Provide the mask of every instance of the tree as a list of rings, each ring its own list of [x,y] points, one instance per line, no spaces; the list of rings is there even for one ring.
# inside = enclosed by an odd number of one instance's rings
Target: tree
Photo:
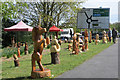
[[[14,32],[5,32],[3,29],[14,25],[19,21],[21,20],[22,10],[24,12],[26,8],[28,8],[27,4],[22,2],[18,2],[15,4],[12,2],[1,2],[1,6],[0,6],[2,10],[1,9],[2,18],[1,16],[2,23],[1,27],[2,25],[2,47],[5,47],[11,44],[11,37],[14,36],[16,37],[16,33]],[[24,33],[21,33],[22,36]],[[24,19],[23,21],[25,21]]]
[[[2,17],[3,21],[4,19],[3,24],[6,24],[6,21],[14,21],[15,25],[18,21],[23,20],[27,24],[34,27],[37,26],[38,26],[39,20],[39,15],[41,15],[41,27],[47,28],[48,31],[49,29],[52,25],[57,25],[57,27],[62,26],[64,25],[62,24],[63,22],[66,27],[68,23],[69,25],[74,27],[75,26],[76,26],[77,11],[80,9],[81,5],[84,1],[85,0],[82,0],[78,2],[43,2],[40,0],[42,2],[16,2],[16,4],[14,4],[11,2],[6,2],[2,3]],[[3,28],[9,27],[11,26],[3,26]],[[19,34],[23,34],[25,35],[27,34],[21,33]],[[3,34],[5,33],[4,31]]]
[[[120,31],[120,22],[115,23],[111,24],[110,23],[110,28],[112,29],[115,28],[119,33]]]
[[[76,16],[78,9],[80,9],[79,6],[80,8],[80,3],[84,2],[82,1],[80,2],[70,2],[72,3],[68,2],[37,2],[27,3],[29,7],[29,9],[27,9],[27,13],[24,13],[24,17],[29,18],[27,19],[31,20],[32,24],[30,24],[35,26],[38,25],[38,17],[40,14],[41,16],[41,20],[42,24],[41,22],[42,27],[46,27],[48,31],[48,29],[54,24],[57,25],[58,28],[60,24],[65,21],[72,18],[73,19],[72,17]],[[37,10],[34,9],[37,8]],[[38,15],[37,14],[38,12]],[[75,21],[75,18],[74,19]]]

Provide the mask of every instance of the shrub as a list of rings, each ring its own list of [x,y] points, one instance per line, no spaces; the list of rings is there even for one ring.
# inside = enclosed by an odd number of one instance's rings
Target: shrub
[[[5,57],[9,58],[13,56],[13,54],[17,54],[17,48],[13,47],[6,47],[8,48],[3,48],[2,51],[2,55],[1,53],[0,57]],[[33,43],[32,45],[28,46],[28,51],[30,55],[34,49],[33,47]],[[26,46],[22,46],[21,45],[20,50],[21,55],[24,55],[24,47]]]

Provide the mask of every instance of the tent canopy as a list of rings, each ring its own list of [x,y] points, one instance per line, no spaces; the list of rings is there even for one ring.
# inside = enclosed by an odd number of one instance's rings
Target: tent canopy
[[[4,28],[4,31],[32,31],[33,27],[31,27],[27,25],[22,21],[21,21],[15,25],[8,28]]]
[[[49,30],[49,32],[58,32],[63,30],[58,28],[57,28],[54,24]]]

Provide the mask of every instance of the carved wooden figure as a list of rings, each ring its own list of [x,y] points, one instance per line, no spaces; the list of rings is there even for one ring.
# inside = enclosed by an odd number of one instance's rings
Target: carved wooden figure
[[[18,67],[19,66],[19,62],[18,58],[16,54],[13,55],[15,67]]]
[[[62,40],[60,40],[57,42],[61,45],[62,44]]]
[[[25,42],[25,46],[24,51],[26,56],[28,53],[28,47],[27,42]]]
[[[50,43],[50,38],[48,36],[46,39],[46,44],[49,45]]]
[[[93,42],[92,41],[92,34],[90,30],[90,38],[89,43]]]
[[[68,46],[68,50],[71,51],[72,45],[73,44],[69,44]]]
[[[46,40],[42,39],[42,34],[46,32],[46,28],[36,27],[34,27],[32,31],[32,39],[34,42],[34,53],[32,55],[32,69],[31,76],[32,78],[36,78],[47,77],[51,75],[50,70],[48,69],[44,69],[41,62],[42,56],[43,48],[45,45],[45,41]],[[38,71],[36,68],[35,61],[37,61],[39,67]]]
[[[76,40],[76,36],[73,36],[73,47],[72,54],[78,54],[79,51],[78,46],[79,46],[77,41]]]
[[[60,45],[58,43],[58,39],[57,41],[56,37],[55,35],[55,40],[54,38],[51,42],[51,46],[50,50],[51,54],[51,63],[54,64],[60,64],[59,53],[60,49]]]
[[[20,55],[20,48],[21,44],[22,43],[18,42],[17,50],[18,48],[17,53],[18,51],[18,57],[22,57]]]
[[[88,32],[86,28],[84,34],[84,38],[85,42],[84,40],[85,44],[84,42],[85,46],[85,49],[88,50]]]
[[[102,36],[103,43],[107,43],[106,31],[103,31],[103,38]]]
[[[99,34],[96,34],[96,38],[95,43],[97,46],[99,41],[100,43],[99,38]]]
[[[77,40],[78,49],[80,46],[79,52],[83,52],[81,50],[81,45],[82,47],[81,43],[81,39],[80,36],[79,38],[80,34],[75,34],[77,35],[76,42]]]

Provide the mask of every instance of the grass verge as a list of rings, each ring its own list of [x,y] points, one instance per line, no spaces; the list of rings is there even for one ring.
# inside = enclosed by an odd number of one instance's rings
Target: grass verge
[[[49,64],[51,63],[51,59],[50,52],[47,52],[47,51],[44,53],[43,54],[47,53],[45,54],[47,55],[43,55],[42,59],[42,63],[45,69],[46,68],[47,68],[51,70],[51,75],[53,75],[49,78],[53,78],[56,77],[61,74],[67,71],[72,69],[77,66],[81,64],[85,61],[90,59],[91,58],[95,55],[99,53],[110,46],[111,45],[113,44],[111,43],[104,44],[100,43],[97,45],[94,44],[96,43],[90,43],[89,46],[89,50],[86,52],[80,53],[77,55],[70,55],[71,51],[69,51],[66,49],[68,44],[69,43],[63,43],[61,47],[61,51],[59,52],[60,56],[60,64],[55,65],[53,64]],[[5,79],[26,79],[24,80],[30,79],[31,71],[32,67],[31,66],[31,54],[27,55],[25,58],[24,55],[22,59],[22,57],[18,60],[20,60],[20,67],[14,67],[14,61],[6,61],[2,63],[2,78]],[[41,78],[44,79],[49,79],[47,78]],[[38,69],[38,66],[37,67]]]

